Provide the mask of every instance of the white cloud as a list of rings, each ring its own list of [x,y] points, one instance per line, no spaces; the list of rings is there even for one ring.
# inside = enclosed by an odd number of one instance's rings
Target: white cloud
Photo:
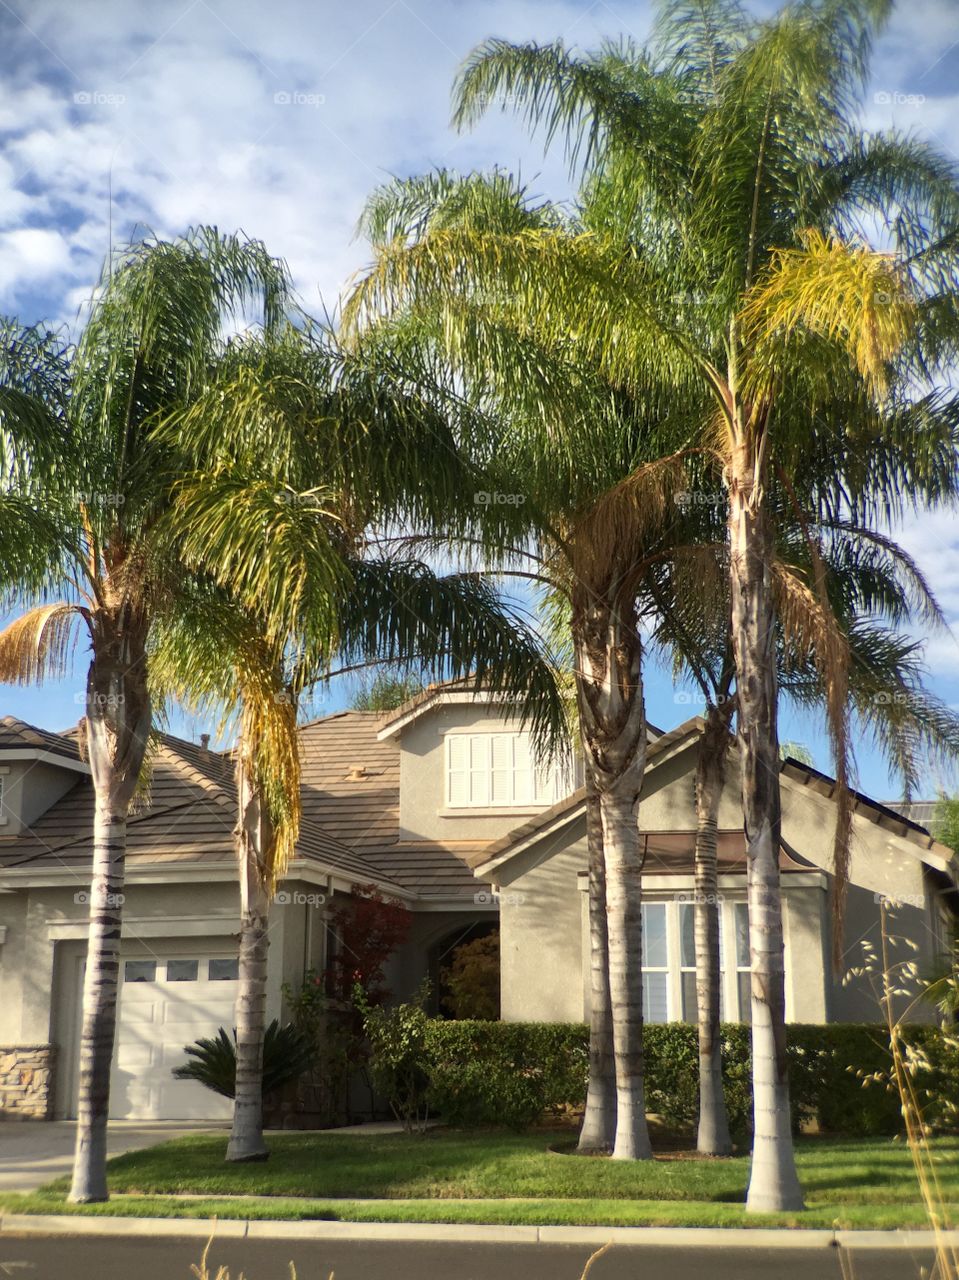
[[[31,228],[0,232],[0,289],[16,292],[25,286],[46,280],[67,268],[71,252],[65,238],[60,232],[50,229]]]

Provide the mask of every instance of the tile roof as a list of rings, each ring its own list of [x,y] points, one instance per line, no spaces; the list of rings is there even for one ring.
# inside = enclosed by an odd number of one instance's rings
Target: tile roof
[[[230,864],[233,860],[233,831],[236,819],[236,795],[230,758],[168,735],[158,735],[151,759],[150,792],[141,806],[136,807],[128,823],[128,867],[140,861],[154,865],[194,862]],[[94,797],[91,780],[81,776],[73,787],[21,835],[0,839],[0,869],[85,866],[91,858]],[[382,879],[361,856],[308,818],[302,823],[297,856],[354,879]]]
[[[80,760],[80,751],[75,738],[41,729],[26,723],[11,715],[0,718],[0,751],[23,749],[38,750],[66,757],[76,761]]]

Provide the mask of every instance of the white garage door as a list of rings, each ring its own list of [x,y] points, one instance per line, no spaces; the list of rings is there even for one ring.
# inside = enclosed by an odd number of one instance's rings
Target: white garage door
[[[188,1060],[183,1047],[201,1037],[214,1037],[221,1025],[232,1035],[237,984],[237,958],[182,954],[175,957],[122,960],[116,1047],[111,1086],[111,1118],[129,1120],[199,1120],[230,1119],[233,1103],[197,1083],[173,1079],[172,1068]]]

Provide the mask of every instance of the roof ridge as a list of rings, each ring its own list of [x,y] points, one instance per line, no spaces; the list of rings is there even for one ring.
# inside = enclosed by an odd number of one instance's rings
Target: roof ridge
[[[219,798],[232,803],[234,798],[229,789],[222,784],[209,777],[186,757],[180,748],[185,746],[190,747],[194,745],[168,734],[160,732],[158,735],[163,749],[167,751],[179,767],[181,771],[196,779],[204,790],[213,793],[215,798]]]

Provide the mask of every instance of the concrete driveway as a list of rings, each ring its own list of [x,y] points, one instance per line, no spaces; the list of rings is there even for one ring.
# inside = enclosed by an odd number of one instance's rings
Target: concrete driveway
[[[0,1122],[0,1191],[29,1191],[72,1169],[76,1124],[71,1121],[25,1121]],[[139,1123],[131,1122],[111,1122],[108,1131],[108,1153],[112,1155],[147,1147],[193,1132],[213,1132],[220,1126],[213,1124],[187,1124],[172,1122]]]

